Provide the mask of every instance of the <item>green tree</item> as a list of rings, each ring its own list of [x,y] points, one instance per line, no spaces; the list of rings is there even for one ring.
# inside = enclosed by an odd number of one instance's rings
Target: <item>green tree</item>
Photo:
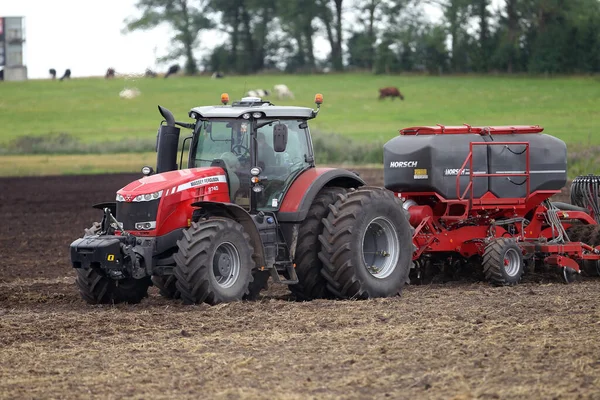
[[[169,25],[175,33],[172,39],[173,50],[161,59],[164,61],[175,60],[185,56],[185,73],[190,74],[197,73],[197,64],[192,53],[197,44],[198,35],[201,30],[211,28],[211,21],[206,15],[206,2],[201,0],[193,2],[186,0],[138,0],[135,6],[141,12],[141,16],[125,20],[126,31],[145,30],[154,28],[164,23]]]
[[[218,26],[220,31],[229,33],[229,42],[228,46],[230,53],[229,62],[223,70],[231,70],[242,73],[256,72],[264,67],[266,49],[270,46],[267,39],[270,25],[275,15],[276,0],[210,0],[209,7],[216,15],[219,21]],[[223,48],[218,50],[222,52]]]

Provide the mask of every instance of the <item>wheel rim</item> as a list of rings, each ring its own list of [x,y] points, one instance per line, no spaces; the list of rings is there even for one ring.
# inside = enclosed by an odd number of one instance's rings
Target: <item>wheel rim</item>
[[[505,251],[504,258],[504,268],[507,275],[512,277],[517,275],[520,269],[521,264],[521,260],[520,255],[516,249],[511,248]]]
[[[399,256],[399,246],[397,233],[393,225],[387,218],[381,217],[377,217],[369,223],[364,233],[362,240],[362,251],[364,264],[368,272],[376,278],[383,279],[387,277],[395,270]]]
[[[213,265],[212,272],[216,282],[221,288],[228,288],[234,285],[240,275],[241,261],[237,248],[231,242],[225,242],[220,244],[215,251],[213,258]]]

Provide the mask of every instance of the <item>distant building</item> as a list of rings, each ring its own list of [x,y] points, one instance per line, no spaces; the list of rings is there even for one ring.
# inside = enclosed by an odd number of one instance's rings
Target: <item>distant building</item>
[[[3,68],[2,75],[4,80],[9,81],[14,81],[27,80],[27,68],[24,62],[24,45],[25,41],[24,26],[24,17],[0,17],[0,68]]]

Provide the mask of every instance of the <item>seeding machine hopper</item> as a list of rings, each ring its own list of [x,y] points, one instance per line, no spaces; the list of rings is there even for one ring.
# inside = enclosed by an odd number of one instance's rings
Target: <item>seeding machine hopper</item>
[[[581,270],[592,275],[599,275],[600,250],[596,246],[600,244],[597,226],[598,214],[598,177],[579,177],[573,182],[572,204],[554,202],[549,199],[560,192],[567,180],[567,154],[565,142],[543,133],[540,126],[506,126],[484,127],[438,125],[431,127],[415,127],[402,129],[399,136],[389,141],[384,147],[385,187],[397,193],[409,215],[411,225],[415,228],[413,236],[415,267],[411,276],[413,280],[428,280],[433,274],[469,271],[482,265],[485,278],[496,285],[517,284],[525,271],[541,264],[560,268],[565,281],[570,283]]]

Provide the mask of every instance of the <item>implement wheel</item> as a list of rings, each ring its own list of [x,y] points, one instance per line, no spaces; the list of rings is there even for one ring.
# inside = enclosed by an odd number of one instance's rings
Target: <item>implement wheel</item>
[[[324,227],[323,220],[329,213],[329,206],[333,204],[338,200],[338,196],[346,193],[347,189],[336,187],[324,187],[317,195],[313,202],[305,219],[300,226],[298,236],[298,241],[295,253],[294,263],[296,264],[296,272],[299,283],[288,287],[297,300],[303,301],[308,300],[331,297],[331,293],[327,289],[327,282],[321,274],[323,264],[319,258],[319,253],[321,249],[321,244],[319,240],[319,236],[323,231]]]
[[[581,242],[589,245],[593,247],[600,245],[600,225],[579,225],[577,226],[573,226],[566,230],[568,236],[571,242]],[[596,261],[590,260],[585,260],[579,263],[582,271],[588,276],[600,276],[600,260]]]
[[[513,285],[519,283],[524,271],[524,266],[522,250],[512,238],[497,238],[486,246],[483,257],[483,269],[486,280],[497,286]]]
[[[245,233],[242,225],[230,219],[220,218],[216,218],[197,222],[193,222],[189,229],[183,231],[183,236],[177,243],[179,250],[174,256],[176,264],[175,275],[177,280],[176,285],[185,304],[195,304],[205,302],[212,305],[241,300],[249,293],[249,287],[253,279],[252,272],[255,268],[255,263],[252,257],[253,253],[249,235]]]
[[[413,255],[412,228],[409,223],[401,202],[392,192],[382,188],[365,187],[339,196],[339,200],[331,206],[329,216],[323,220],[325,228],[319,238],[322,246],[319,256],[323,264],[322,275],[326,279],[329,291],[341,298],[367,298],[388,297],[400,294],[405,283],[407,283]]]

